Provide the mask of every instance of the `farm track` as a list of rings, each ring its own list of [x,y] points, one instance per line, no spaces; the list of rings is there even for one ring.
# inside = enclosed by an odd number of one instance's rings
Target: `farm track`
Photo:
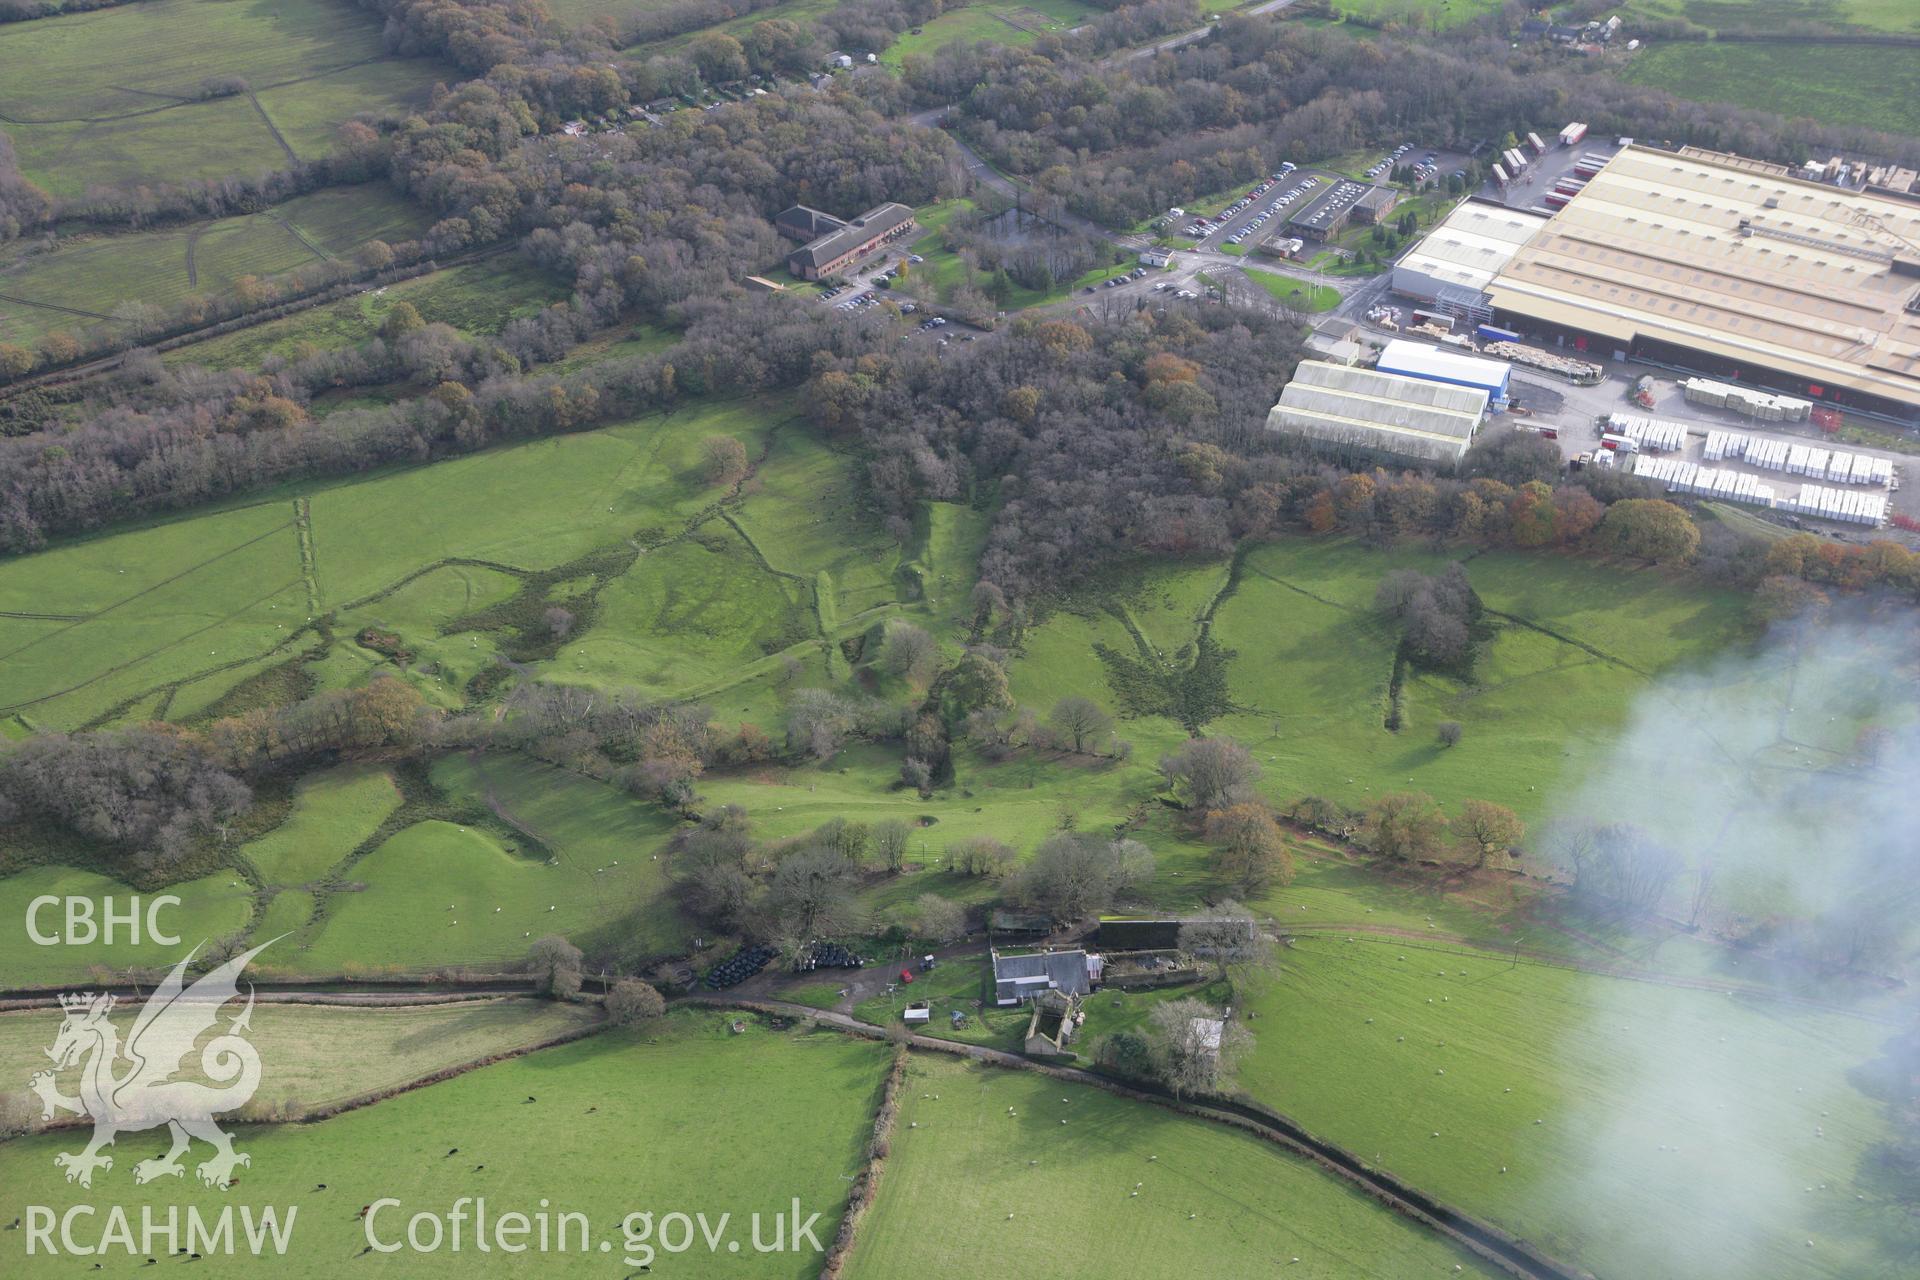
[[[1093,1087],[1118,1096],[1163,1107],[1189,1117],[1247,1132],[1313,1161],[1325,1171],[1350,1182],[1371,1197],[1444,1236],[1466,1252],[1521,1280],[1592,1280],[1591,1274],[1555,1259],[1504,1232],[1422,1192],[1339,1147],[1311,1134],[1305,1127],[1274,1111],[1227,1099],[1184,1100],[1083,1069],[1047,1064],[1004,1050],[916,1035],[908,1040],[913,1049],[948,1054],[999,1067],[1033,1072],[1058,1080]],[[673,1005],[739,1008],[814,1021],[865,1038],[884,1039],[887,1030],[844,1014],[781,1001],[747,1001],[718,996],[689,995],[673,1001]]]
[[[247,96],[255,111],[292,165],[300,164],[300,159],[260,102],[256,93],[249,88]],[[288,226],[283,220],[277,219],[284,226]],[[311,244],[294,232],[305,243]],[[293,231],[289,225],[288,230]]]
[[[104,314],[57,304],[36,301],[5,293],[0,293],[0,302],[10,303],[90,319],[105,321],[112,318]]]
[[[215,98],[180,98],[148,91],[122,88],[118,91],[170,99],[159,106],[112,115],[59,117],[42,119],[31,119],[0,113],[0,123],[24,126],[66,124],[98,124],[153,115],[162,111],[219,100]],[[377,62],[399,59],[387,54],[377,54],[351,62],[321,69],[311,73],[250,88],[247,92],[250,97],[258,91],[269,91],[316,80]],[[292,150],[281,139],[281,144],[291,158]],[[268,128],[273,129],[272,121],[267,120]]]

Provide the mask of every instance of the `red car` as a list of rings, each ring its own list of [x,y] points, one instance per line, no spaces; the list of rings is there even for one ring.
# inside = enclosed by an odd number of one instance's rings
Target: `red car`
[[[899,974],[900,979],[902,983],[910,985],[914,982],[914,976],[910,970],[903,968]]]

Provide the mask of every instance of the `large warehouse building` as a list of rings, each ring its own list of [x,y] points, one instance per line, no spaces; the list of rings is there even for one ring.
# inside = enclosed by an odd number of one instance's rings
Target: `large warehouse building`
[[[1920,200],[1802,180],[1745,159],[1689,149],[1678,153],[1632,145],[1620,152],[1494,274],[1483,295],[1499,322],[1536,338],[1556,339],[1605,357],[1618,353],[1920,424]]]
[[[1467,450],[1488,408],[1487,391],[1319,361],[1303,361],[1268,416],[1268,429],[1311,439],[1319,446],[1359,456],[1399,458],[1448,466],[1456,465]]]
[[[1499,271],[1548,224],[1548,217],[1476,199],[1460,204],[1393,267],[1392,286],[1397,293],[1431,304],[1456,295],[1463,304],[1476,304]]]

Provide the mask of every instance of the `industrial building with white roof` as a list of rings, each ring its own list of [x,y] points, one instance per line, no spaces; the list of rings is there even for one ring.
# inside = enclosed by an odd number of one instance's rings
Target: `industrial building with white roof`
[[[1675,152],[1630,144],[1611,159],[1550,218],[1467,202],[1408,254],[1394,274],[1394,288],[1481,324],[1490,317],[1537,340],[1561,341],[1604,358],[1615,353],[1920,424],[1920,199],[1795,178],[1786,167],[1694,149]]]

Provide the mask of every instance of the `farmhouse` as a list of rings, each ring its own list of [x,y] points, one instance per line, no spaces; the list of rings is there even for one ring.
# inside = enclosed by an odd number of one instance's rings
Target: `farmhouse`
[[[1453,466],[1463,457],[1488,408],[1487,390],[1317,361],[1303,361],[1269,415],[1267,429],[1304,438],[1324,446],[1365,455],[1380,455]]]
[[[1102,957],[1077,950],[1011,955],[990,951],[997,1006],[1012,1006],[1050,992],[1076,997],[1086,995],[1100,978],[1104,964]]]
[[[783,235],[807,242],[787,257],[789,270],[800,279],[819,280],[836,273],[854,261],[918,228],[913,210],[898,203],[884,203],[846,223],[818,210],[796,204],[775,217],[775,226]]]

